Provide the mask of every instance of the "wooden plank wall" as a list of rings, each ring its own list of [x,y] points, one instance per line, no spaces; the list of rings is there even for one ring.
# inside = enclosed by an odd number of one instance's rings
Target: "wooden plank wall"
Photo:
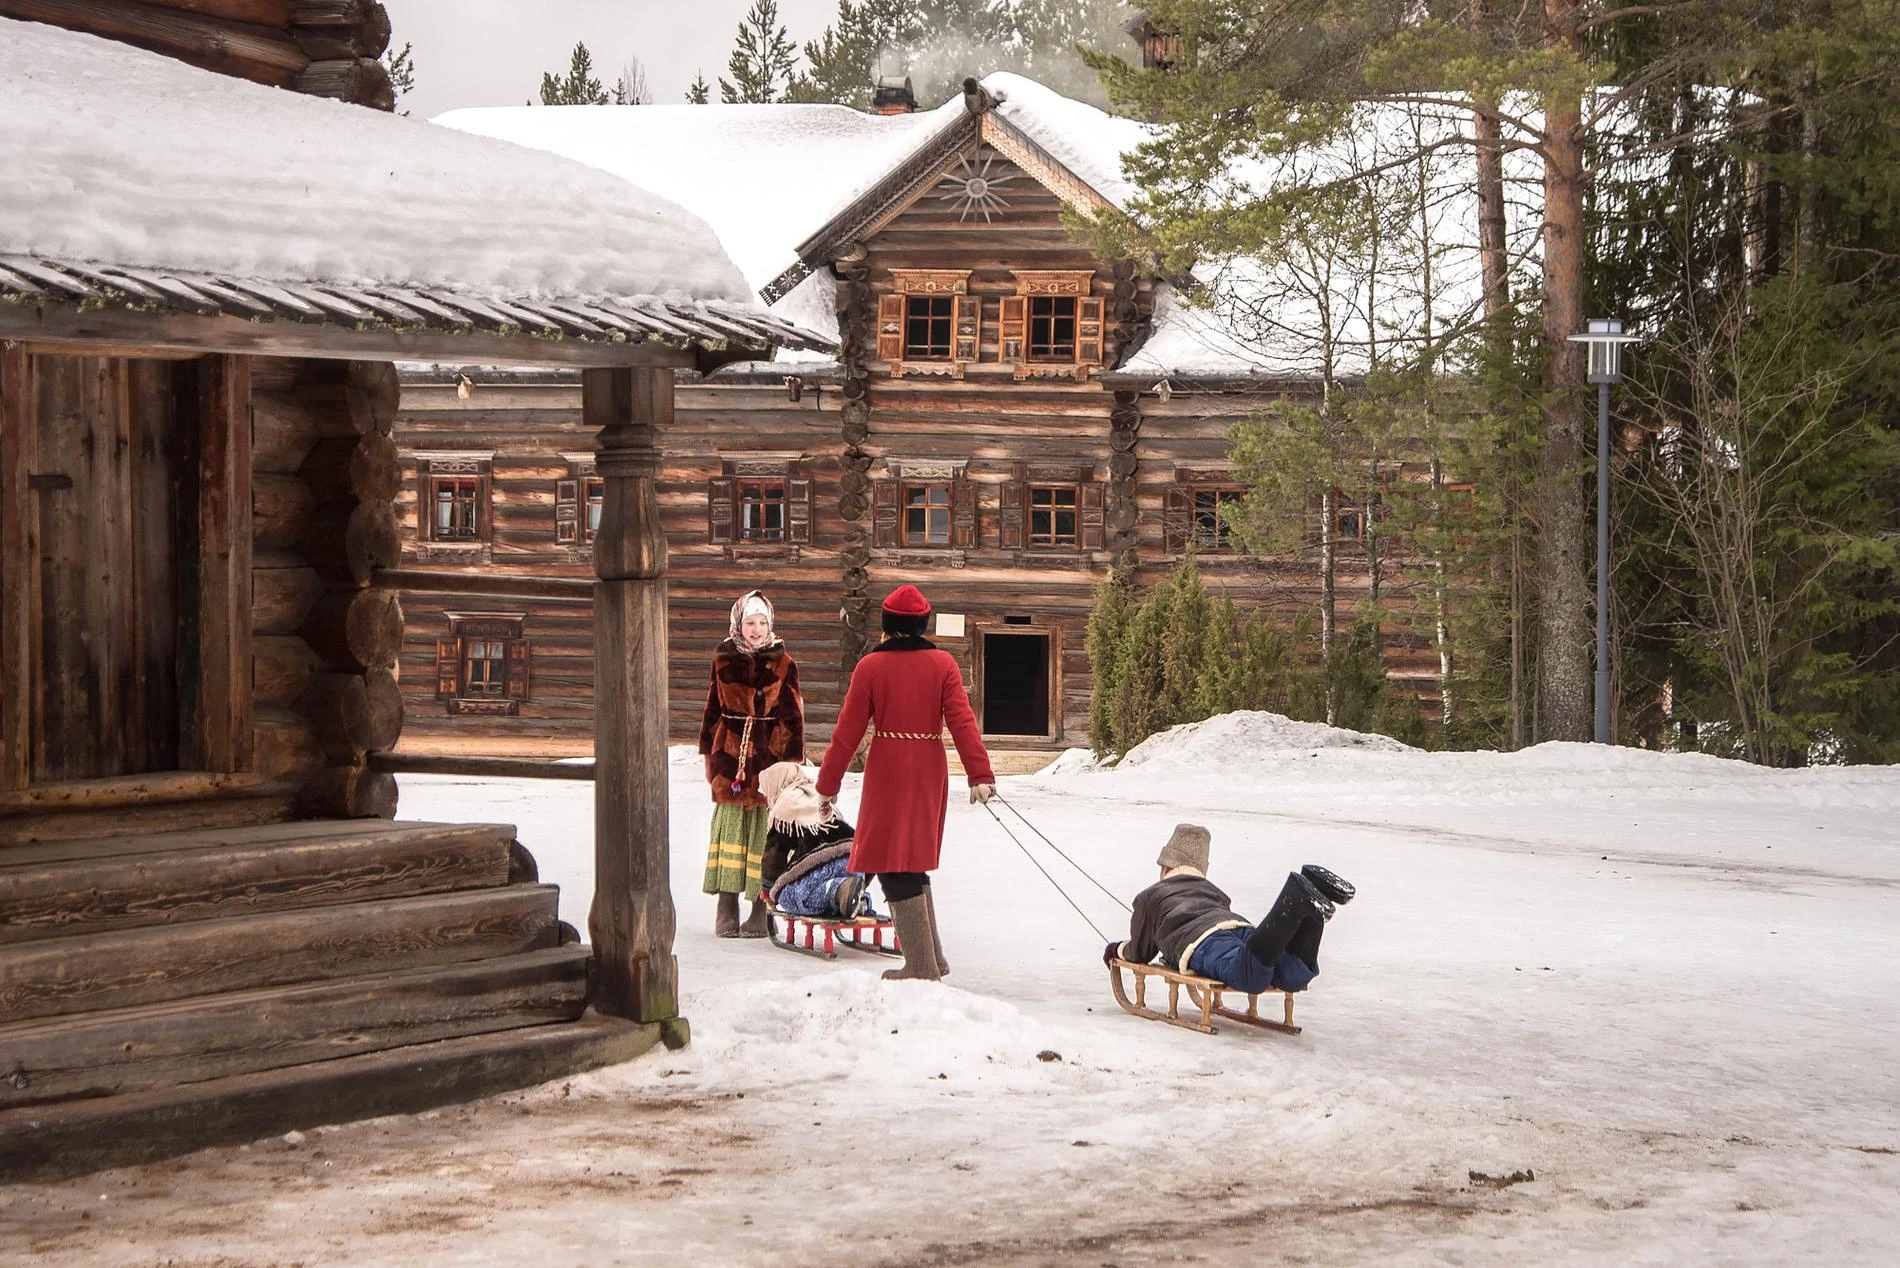
[[[816,517],[812,541],[795,549],[736,551],[710,543],[707,525],[708,481],[721,474],[723,460],[767,453],[801,458],[818,507],[837,504],[837,394],[819,384],[808,384],[795,404],[783,386],[680,384],[676,400],[676,426],[661,439],[666,461],[658,496],[669,545],[670,732],[676,743],[696,738],[713,647],[725,636],[731,604],[748,588],[762,588],[777,606],[779,632],[800,664],[810,723],[828,728],[840,697],[837,620],[838,528],[834,517]],[[556,484],[570,475],[571,458],[591,455],[594,439],[581,420],[578,375],[487,376],[477,370],[472,394],[464,401],[453,382],[410,381],[404,385],[396,432],[403,454],[404,485],[397,505],[406,566],[438,571],[496,571],[592,579],[591,547],[554,542]],[[401,661],[409,734],[424,737],[487,731],[511,736],[584,738],[592,734],[593,644],[590,604],[412,592],[404,597],[407,632]],[[435,692],[436,640],[449,634],[449,613],[519,614],[532,657],[532,685],[515,718],[453,716]],[[472,560],[418,539],[417,455],[443,452],[492,453],[492,544]]]

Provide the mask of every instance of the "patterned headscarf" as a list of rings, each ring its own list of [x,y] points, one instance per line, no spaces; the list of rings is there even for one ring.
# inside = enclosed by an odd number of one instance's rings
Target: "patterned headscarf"
[[[746,615],[762,613],[770,623],[775,624],[775,612],[773,606],[760,590],[747,591],[732,607],[729,625],[729,637],[736,649],[743,653],[750,654],[780,645],[780,641],[774,629],[766,643],[761,648],[753,648],[747,644],[743,636],[742,625]]]
[[[810,769],[798,763],[786,761],[773,764],[760,773],[759,790],[766,797],[769,808],[768,819],[770,825],[782,831],[813,831],[835,820],[835,811],[827,811],[823,799],[812,782]]]

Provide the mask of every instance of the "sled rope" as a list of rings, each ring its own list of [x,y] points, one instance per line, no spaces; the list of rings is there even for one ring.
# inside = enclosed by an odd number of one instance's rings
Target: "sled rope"
[[[1033,855],[999,815],[986,801],[982,806],[1017,847],[1064,899],[1105,943],[1109,937],[1101,931],[1087,914]]]
[[[1000,793],[992,796],[992,800],[1005,806],[1022,824],[1075,870],[1125,911],[1132,913],[1132,907],[1095,878],[1031,823],[1013,803],[1003,798]]]

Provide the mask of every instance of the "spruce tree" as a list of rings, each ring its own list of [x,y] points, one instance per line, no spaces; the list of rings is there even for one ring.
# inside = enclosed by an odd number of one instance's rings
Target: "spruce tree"
[[[772,103],[784,100],[797,63],[797,49],[779,20],[776,0],[755,0],[738,26],[734,49],[728,63],[729,78],[723,77],[719,80],[722,101],[726,103]]]
[[[609,94],[599,79],[594,76],[591,54],[584,42],[577,42],[571,54],[569,69],[565,77],[558,77],[550,71],[543,74],[540,90],[540,97],[542,105],[603,105],[609,102]]]
[[[710,104],[710,86],[705,79],[702,72],[697,72],[694,80],[686,94],[686,101],[690,104]]]
[[[406,42],[400,50],[389,48],[383,53],[381,61],[388,76],[398,104],[405,95],[414,89],[415,84],[411,42]],[[400,114],[407,116],[410,111],[402,110]]]
[[[1091,668],[1092,683],[1089,719],[1089,743],[1093,752],[1103,757],[1118,753],[1116,706],[1127,686],[1119,674],[1123,644],[1127,636],[1132,613],[1129,584],[1123,579],[1112,577],[1098,586],[1087,629],[1086,648]]]

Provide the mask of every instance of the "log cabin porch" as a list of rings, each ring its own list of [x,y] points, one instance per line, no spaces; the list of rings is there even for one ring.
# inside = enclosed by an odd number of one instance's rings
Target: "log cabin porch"
[[[670,416],[674,367],[743,354],[734,317],[662,339],[631,328],[615,341],[538,337],[517,328],[435,335],[71,304],[78,290],[106,285],[51,261],[0,261],[0,286],[34,302],[0,303],[0,737],[0,1176],[64,1175],[302,1127],[465,1100],[683,1044],[667,874],[665,550],[654,505],[657,427]],[[595,749],[612,775],[596,784],[596,897],[587,940],[562,920],[513,824],[394,823],[396,780],[372,760],[399,740],[403,708],[393,675],[403,627],[395,590],[378,576],[397,562],[394,365],[442,339],[467,352],[578,367],[606,494],[593,590],[597,648]]]

